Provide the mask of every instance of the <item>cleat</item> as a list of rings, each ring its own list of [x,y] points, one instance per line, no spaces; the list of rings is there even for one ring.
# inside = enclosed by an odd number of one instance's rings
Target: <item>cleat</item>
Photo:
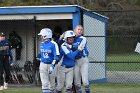
[[[0,86],[0,90],[3,90],[5,88],[2,86]]]
[[[8,87],[8,83],[4,83],[4,89],[7,89]]]

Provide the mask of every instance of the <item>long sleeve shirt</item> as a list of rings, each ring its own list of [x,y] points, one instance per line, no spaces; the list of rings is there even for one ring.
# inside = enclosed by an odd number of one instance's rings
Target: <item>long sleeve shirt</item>
[[[85,37],[83,36],[79,36],[77,37],[76,37],[74,42],[73,45],[74,47],[78,48],[79,45],[83,47],[84,48],[82,52],[81,50],[78,54],[78,56],[77,54],[75,58],[78,59],[82,57],[88,56],[89,54],[89,52],[87,46],[87,41]]]
[[[40,61],[46,63],[51,64],[53,60],[59,60],[59,54],[60,56],[59,49],[57,43],[52,40],[48,40],[50,41],[41,42],[40,47]]]
[[[10,56],[11,60],[12,58],[11,45],[11,43],[7,40],[4,40],[0,41],[0,55],[6,56]]]
[[[75,66],[75,56],[78,54],[79,50],[72,51],[69,47],[67,47],[65,43],[67,42],[65,42],[61,45],[60,50],[60,56],[62,59],[62,65],[68,66],[71,67]]]

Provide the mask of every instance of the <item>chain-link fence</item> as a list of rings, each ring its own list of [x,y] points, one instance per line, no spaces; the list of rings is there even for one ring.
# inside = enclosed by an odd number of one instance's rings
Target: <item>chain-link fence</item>
[[[102,11],[98,12],[109,17],[109,20],[107,28],[106,45],[107,56],[106,59],[106,74],[107,80],[108,82],[123,83],[140,83],[140,78],[139,80],[140,74],[140,55],[134,51],[138,42],[140,42],[140,20],[140,11],[138,10],[129,10],[127,11]]]
[[[5,33],[6,35],[6,40],[7,38],[10,42],[11,41],[13,61],[13,66],[11,66],[11,78],[10,83],[13,84],[26,84],[33,83],[33,73],[32,75],[33,70],[32,63],[33,63],[34,55],[34,24],[33,20],[29,20],[28,18],[24,20],[13,20],[12,18],[9,20],[4,20],[4,19],[0,21],[0,31]]]

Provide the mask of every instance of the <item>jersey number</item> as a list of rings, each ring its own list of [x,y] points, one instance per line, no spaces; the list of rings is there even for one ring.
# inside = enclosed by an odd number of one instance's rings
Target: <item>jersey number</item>
[[[43,58],[49,58],[48,53],[43,53]]]

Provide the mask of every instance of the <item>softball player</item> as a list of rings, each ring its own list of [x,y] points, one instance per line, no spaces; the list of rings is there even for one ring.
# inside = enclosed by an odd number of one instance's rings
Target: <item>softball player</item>
[[[60,55],[62,63],[59,69],[58,74],[59,72],[58,79],[59,77],[58,82],[59,82],[57,86],[57,93],[62,93],[62,90],[66,82],[66,93],[71,93],[72,89],[73,76],[73,72],[75,64],[75,57],[79,52],[80,50],[81,52],[81,47],[77,47],[79,48],[74,51],[69,47],[72,45],[72,44],[74,40],[75,35],[73,31],[71,30],[69,30],[65,32],[65,34],[64,38],[65,42],[61,45],[60,50]]]
[[[87,41],[85,37],[83,35],[82,37],[83,31],[83,27],[80,25],[76,26],[76,27],[74,31],[76,35],[76,36],[73,46],[78,47],[76,46],[80,46],[79,45],[83,47],[83,51],[79,52],[77,56],[75,57],[76,59],[76,64],[74,70],[74,81],[78,91],[78,93],[82,93],[81,86],[81,80],[82,78],[82,82],[85,88],[85,92],[88,93],[90,93],[90,87],[88,79],[88,63],[89,65],[88,57],[87,57],[89,53],[86,44],[87,46]]]
[[[40,35],[42,40],[41,44],[40,45],[40,66],[39,68],[40,72],[40,76],[42,84],[42,90],[43,92],[41,93],[52,93],[55,87],[55,73],[54,69],[56,61],[59,60],[59,49],[57,44],[55,44],[57,43],[51,40],[52,38],[52,33],[51,29],[47,28],[43,28],[45,29],[42,29],[38,35]],[[50,84],[50,88],[49,86]]]

